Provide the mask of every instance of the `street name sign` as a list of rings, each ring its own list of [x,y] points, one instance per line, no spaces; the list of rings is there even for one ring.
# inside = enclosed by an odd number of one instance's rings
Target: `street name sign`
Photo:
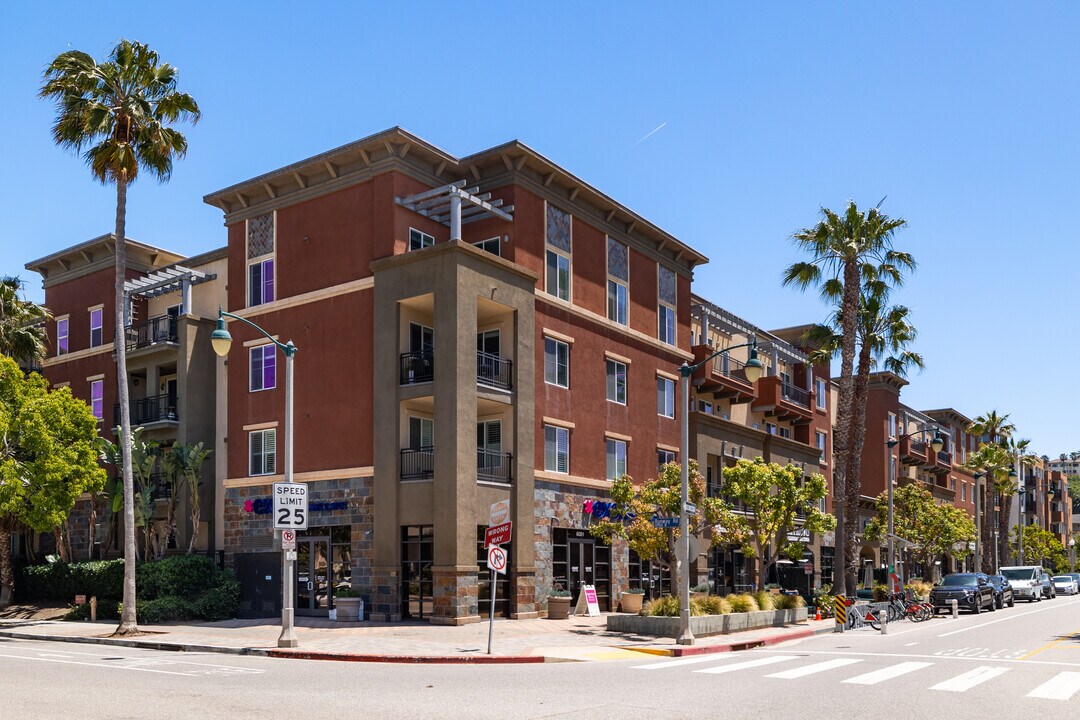
[[[680,521],[680,517],[663,517],[655,516],[650,519],[653,525],[658,528],[675,528],[679,527]]]
[[[273,503],[274,529],[280,529],[306,530],[308,526],[308,486],[303,483],[273,483]]]
[[[685,502],[684,505],[684,511],[689,514],[695,514],[697,511],[696,505],[691,502]]]
[[[485,532],[485,547],[501,545],[511,542],[512,533],[512,522],[508,521],[501,524],[488,527]]]

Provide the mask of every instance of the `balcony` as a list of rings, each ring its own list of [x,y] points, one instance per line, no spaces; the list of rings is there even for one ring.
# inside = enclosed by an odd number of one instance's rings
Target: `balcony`
[[[512,483],[512,463],[513,457],[511,453],[505,453],[494,451],[477,449],[477,477],[478,481],[498,483],[508,485]]]
[[[1025,496],[1023,504],[1023,511],[1026,513],[1033,514],[1037,512],[1037,502],[1035,498],[1029,496]]]
[[[422,447],[420,448],[408,448],[400,450],[400,480],[415,480],[432,479],[434,475],[434,447]]]
[[[177,396],[168,394],[133,399],[130,402],[131,423],[133,427],[150,425],[157,423],[169,423],[176,424],[179,420],[177,408]],[[120,425],[120,406],[118,402],[114,406],[114,425]]]
[[[754,412],[762,412],[767,416],[774,416],[783,421],[792,421],[796,423],[802,423],[810,421],[813,417],[811,407],[811,393],[790,383],[782,381],[778,375],[760,378],[757,383],[757,397],[752,407]]]
[[[931,454],[935,456],[931,459],[935,462],[927,469],[931,472],[941,475],[947,474],[951,470],[952,464],[952,457],[951,453],[944,451],[940,451],[935,454],[931,448]]]
[[[127,346],[128,351],[142,348],[166,344],[176,345],[179,341],[178,330],[178,316],[167,315],[152,318],[128,326],[126,330]]]
[[[432,382],[434,378],[434,350],[429,350],[417,351],[400,354],[400,384],[405,385]]]
[[[755,388],[748,380],[745,373],[745,363],[741,361],[724,354],[710,360],[693,374],[693,381],[700,392],[712,393],[718,398],[728,399],[734,404],[752,401],[756,396]],[[704,345],[694,347],[695,363],[699,363],[708,355],[715,351],[712,347]]]
[[[928,459],[926,443],[908,436],[899,440],[899,454],[900,462],[909,465],[925,465]]]
[[[513,366],[512,360],[477,350],[477,384],[484,386],[506,390],[512,389]]]

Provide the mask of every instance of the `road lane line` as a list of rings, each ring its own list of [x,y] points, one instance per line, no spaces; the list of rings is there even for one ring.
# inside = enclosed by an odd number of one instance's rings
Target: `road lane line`
[[[1046,699],[1069,700],[1080,688],[1080,672],[1061,672],[1050,680],[1031,691],[1027,696]]]
[[[718,654],[707,654],[700,656],[694,656],[687,658],[673,660],[669,660],[637,666],[634,666],[630,669],[655,670],[666,669],[671,667],[675,667],[713,661],[714,662],[725,658]]]
[[[903,662],[895,665],[861,675],[842,681],[844,683],[866,685],[872,685],[934,665],[933,663],[925,662]]]
[[[91,653],[71,651],[57,651],[57,656],[71,656],[100,658],[104,655],[108,655],[116,660],[158,661],[168,663],[217,668],[223,668],[253,673],[265,673],[265,670],[212,663],[203,663],[185,660],[173,659],[178,653],[173,652],[165,655],[126,656],[109,653]],[[26,650],[30,652],[30,648],[23,648],[16,645],[7,647],[4,649],[15,650]],[[36,653],[42,656],[50,656],[54,653]],[[190,656],[195,653],[183,653]],[[40,642],[38,641],[25,641],[29,642]]]
[[[707,669],[694,671],[698,673],[718,674],[753,668],[797,659],[798,656],[768,656],[733,664],[724,665]]]
[[[1020,660],[1025,660],[1053,647],[1065,641],[1080,635],[1080,631],[1076,631],[1067,636],[1060,638],[1045,645],[1018,658]]]
[[[967,626],[959,629],[938,635],[939,638],[947,637],[953,635],[994,624],[1011,620],[1033,614],[1071,605],[1077,599],[1073,599],[1067,602],[1049,605],[1017,614],[1011,614],[1006,617],[974,625]]]
[[[978,660],[999,663],[1020,663],[1026,666],[1041,665],[1051,666],[1080,667],[1080,661],[1067,662],[1061,661],[1045,661],[1035,660],[1021,661],[1017,659],[1006,658],[945,656],[932,654],[898,653],[888,653],[868,652],[849,650],[824,651],[806,650],[800,650],[800,656],[826,655],[861,656],[880,658],[923,658],[935,661],[961,661],[972,662]],[[758,649],[753,652],[768,653],[785,652],[781,650]]]
[[[964,692],[982,683],[1008,672],[1010,668],[999,667],[982,666],[932,686],[930,690],[937,690],[957,692]]]
[[[24,660],[34,660],[44,662],[51,662],[55,663],[81,665],[99,668],[105,668],[146,672],[161,674],[167,674],[191,677],[196,677],[194,673],[175,672],[145,668],[132,667],[121,665],[105,664],[37,657],[22,655],[14,655],[0,654],[1,657]]]
[[[794,669],[780,672],[766,676],[771,678],[790,679],[795,679],[841,667],[863,662],[861,659],[847,658],[842,658],[838,659],[825,661]]]

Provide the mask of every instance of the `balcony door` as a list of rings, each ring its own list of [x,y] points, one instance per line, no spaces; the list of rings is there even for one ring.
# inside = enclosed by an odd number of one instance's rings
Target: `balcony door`
[[[411,353],[429,352],[433,351],[433,336],[434,332],[432,328],[416,323],[410,323],[410,330],[409,349]]]

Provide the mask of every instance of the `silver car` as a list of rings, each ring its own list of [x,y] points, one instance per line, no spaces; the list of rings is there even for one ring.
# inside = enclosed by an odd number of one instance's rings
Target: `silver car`
[[[1070,575],[1057,575],[1052,577],[1052,581],[1055,593],[1074,595],[1080,592],[1076,579]]]

